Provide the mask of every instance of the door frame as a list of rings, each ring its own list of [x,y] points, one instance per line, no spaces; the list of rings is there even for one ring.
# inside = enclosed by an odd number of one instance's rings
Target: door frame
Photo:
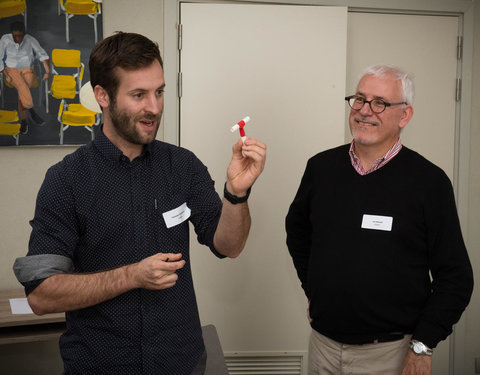
[[[461,99],[456,106],[455,143],[454,178],[453,183],[459,216],[465,238],[469,237],[467,231],[470,147],[469,139],[471,122],[473,67],[474,4],[468,0],[446,0],[439,3],[435,0],[407,1],[398,0],[387,3],[380,0],[262,0],[253,1],[245,0],[230,1],[187,0],[169,0],[164,2],[164,60],[165,80],[170,83],[165,93],[164,120],[164,141],[174,144],[179,145],[180,121],[180,101],[178,95],[177,79],[180,66],[180,55],[178,47],[178,37],[177,28],[180,18],[180,2],[209,3],[244,3],[328,6],[347,6],[349,12],[367,12],[420,15],[453,15],[459,17],[459,35],[463,37],[463,56],[457,67],[459,76],[462,81],[461,90]],[[455,326],[454,331],[450,337],[449,369],[450,375],[464,373],[466,327],[463,317]]]

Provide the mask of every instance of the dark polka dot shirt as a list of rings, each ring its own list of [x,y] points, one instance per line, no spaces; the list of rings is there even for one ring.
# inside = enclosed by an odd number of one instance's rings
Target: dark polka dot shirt
[[[204,349],[189,259],[189,221],[193,223],[199,242],[208,246],[220,258],[213,246],[213,238],[221,213],[221,201],[214,189],[214,184],[205,166],[188,150],[157,141],[148,146],[143,154],[131,162],[99,131],[95,141],[80,148],[49,169],[38,196],[27,258],[39,255],[51,254],[71,258],[75,272],[86,273],[109,269],[136,262],[159,252],[181,252],[186,262],[185,267],[178,271],[179,279],[174,287],[160,291],[135,289],[113,299],[91,307],[66,313],[67,329],[60,340],[60,347],[66,370],[74,374],[167,374],[190,374],[195,367]],[[192,211],[189,219],[168,228],[162,214],[185,204]],[[39,277],[24,284],[28,293],[43,280]]]

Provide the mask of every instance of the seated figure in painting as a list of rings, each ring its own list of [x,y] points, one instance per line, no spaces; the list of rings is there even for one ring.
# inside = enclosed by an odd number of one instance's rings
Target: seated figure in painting
[[[42,80],[48,80],[50,73],[49,56],[34,37],[26,33],[24,24],[21,22],[13,22],[10,27],[11,32],[2,36],[0,40],[0,72],[3,73],[6,83],[16,88],[18,92],[18,109],[21,120],[21,133],[25,135],[28,131],[27,115],[33,124],[42,125],[46,122],[34,111],[33,106],[34,106],[30,88],[38,86],[38,79],[34,70],[33,65],[35,58],[42,62],[45,70]]]

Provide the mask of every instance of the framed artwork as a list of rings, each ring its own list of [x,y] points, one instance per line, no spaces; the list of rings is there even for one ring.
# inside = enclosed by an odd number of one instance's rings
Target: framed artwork
[[[0,72],[0,146],[53,145],[70,145],[85,144],[93,138],[95,130],[101,121],[101,115],[84,108],[80,103],[80,89],[90,79],[88,64],[90,52],[96,42],[103,38],[102,11],[101,0],[0,0]],[[22,33],[17,30],[23,23],[25,30],[24,36],[20,43],[18,37]],[[50,76],[46,78],[46,63],[50,70]]]

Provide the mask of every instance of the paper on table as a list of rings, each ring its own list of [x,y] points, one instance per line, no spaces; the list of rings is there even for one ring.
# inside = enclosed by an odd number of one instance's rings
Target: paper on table
[[[33,314],[33,312],[30,307],[27,301],[27,298],[13,298],[9,300],[12,313],[13,314]]]

